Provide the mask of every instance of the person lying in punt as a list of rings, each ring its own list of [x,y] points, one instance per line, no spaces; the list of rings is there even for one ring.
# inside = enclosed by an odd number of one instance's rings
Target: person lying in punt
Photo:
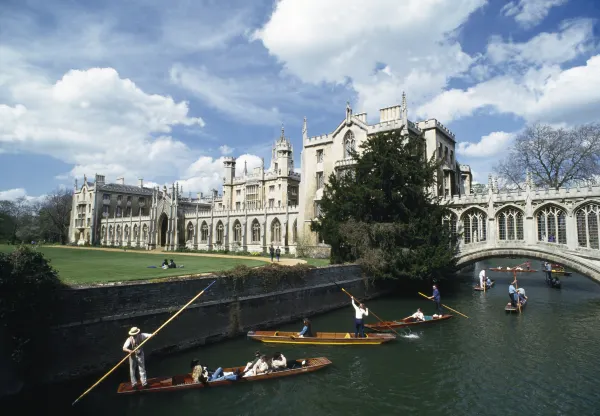
[[[245,370],[243,377],[255,376],[257,375],[266,374],[270,372],[271,368],[269,364],[269,360],[267,360],[266,355],[261,355],[251,369]]]
[[[418,308],[418,310],[413,314],[410,316],[416,321],[424,321],[425,319],[425,317],[420,308]]]
[[[192,372],[192,376],[193,382],[206,384],[208,382],[218,381],[225,380],[237,380],[239,374],[232,372],[223,372],[222,367],[216,368],[218,369],[211,373],[210,374],[207,368],[200,365],[198,359],[193,359],[191,363]]]
[[[276,352],[273,356],[271,360],[271,367],[273,371],[275,371],[282,370],[287,368],[287,361],[284,355],[279,352]]]

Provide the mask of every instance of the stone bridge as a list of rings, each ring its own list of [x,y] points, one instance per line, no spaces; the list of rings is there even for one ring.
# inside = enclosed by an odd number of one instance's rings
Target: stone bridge
[[[534,258],[563,264],[567,267],[600,282],[600,185],[555,189],[536,189],[528,179],[524,190],[499,191],[497,185],[493,185],[490,177],[487,190],[481,193],[444,198],[450,208],[451,214],[445,218],[444,223],[461,236],[459,245],[458,264],[464,266],[482,259],[505,256],[514,256]],[[539,269],[539,265],[533,267]]]

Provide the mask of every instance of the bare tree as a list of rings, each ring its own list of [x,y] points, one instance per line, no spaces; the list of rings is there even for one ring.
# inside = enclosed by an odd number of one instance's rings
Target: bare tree
[[[529,171],[536,186],[543,187],[558,188],[581,181],[595,181],[595,177],[600,174],[600,124],[589,124],[569,129],[555,128],[545,125],[536,124],[526,128],[524,132],[517,137],[510,150],[508,156],[495,167],[496,173],[508,184],[521,189],[525,181],[526,172]]]
[[[67,190],[57,189],[47,195],[39,205],[38,210],[39,219],[43,234],[53,240],[58,239],[61,244],[66,244],[68,237],[68,231],[72,206],[72,200],[73,196],[71,192]]]

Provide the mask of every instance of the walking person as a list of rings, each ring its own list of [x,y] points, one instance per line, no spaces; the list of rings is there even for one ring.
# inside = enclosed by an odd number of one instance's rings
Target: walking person
[[[142,347],[129,356],[130,374],[130,378],[132,387],[137,386],[136,369],[138,369],[142,387],[147,387],[147,382],[144,358],[144,352]],[[123,346],[123,351],[127,353],[132,353],[134,349],[145,340],[153,336],[155,334],[141,333],[140,329],[136,327],[132,327],[129,332],[129,336]]]
[[[280,257],[281,251],[279,247],[278,246],[275,252],[277,261],[278,262],[280,261]]]
[[[368,316],[369,313],[368,308],[365,308],[364,304],[361,303],[357,306],[353,297],[352,300],[352,305],[355,310],[355,338],[362,337],[360,338],[365,338],[364,329],[364,316]]]
[[[274,251],[275,253],[274,248],[272,244],[269,248],[269,250],[271,262],[273,262],[274,258]]]
[[[441,298],[440,293],[437,287],[434,283],[433,288],[433,292],[432,296],[427,299],[434,300],[435,302],[437,311],[443,314],[443,310],[441,304]]]

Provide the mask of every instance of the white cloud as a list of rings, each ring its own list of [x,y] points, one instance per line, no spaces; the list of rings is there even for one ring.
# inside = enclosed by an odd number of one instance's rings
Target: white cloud
[[[543,67],[539,69],[530,69],[522,76],[499,76],[464,90],[454,89],[446,91],[428,103],[417,109],[417,115],[424,117],[434,117],[446,122],[473,115],[477,110],[488,109],[492,112],[517,115],[530,122],[565,123],[570,125],[600,120],[600,54],[588,59],[585,65],[562,70],[557,66]]]
[[[526,28],[530,28],[537,25],[548,15],[551,8],[566,4],[568,0],[519,0],[518,2],[512,1],[504,6],[501,11],[505,16],[514,16],[515,21],[523,27]]]
[[[493,132],[488,135],[482,137],[480,141],[476,143],[462,142],[458,142],[457,152],[458,154],[466,157],[481,158],[497,155],[505,150],[514,137],[514,133],[509,133],[501,131],[499,132]]]
[[[486,57],[494,64],[503,63],[518,64],[527,66],[532,64],[543,65],[560,64],[574,59],[581,55],[590,51],[595,47],[594,42],[593,21],[588,18],[563,22],[560,26],[558,33],[540,33],[526,42],[519,43],[505,42],[499,37],[493,37],[487,47]]]
[[[32,203],[39,202],[45,197],[44,195],[40,196],[34,196],[28,195],[24,188],[15,188],[7,190],[3,191],[0,191],[0,201],[8,200],[9,201],[14,201],[20,198],[25,198],[28,202]]]
[[[10,85],[11,100],[15,105],[0,104],[0,147],[6,151],[21,152],[32,152],[51,156],[76,166],[71,171],[72,175],[80,176],[84,174],[103,173],[107,176],[146,177],[165,175],[177,172],[182,164],[194,157],[187,145],[168,136],[176,125],[200,128],[205,123],[201,118],[189,116],[188,102],[175,102],[171,97],[145,93],[129,79],[122,79],[113,68],[94,68],[83,71],[71,70],[55,83],[45,82],[40,79],[22,80]]]
[[[234,148],[232,148],[226,145],[221,145],[219,148],[220,151],[222,155],[227,155],[231,154],[234,150]]]
[[[421,101],[436,94],[447,85],[449,79],[467,71],[473,60],[461,47],[453,35],[467,20],[471,14],[486,4],[485,0],[382,0],[366,4],[361,0],[280,0],[268,22],[253,35],[283,64],[287,72],[295,75],[307,82],[318,84],[322,82],[344,84],[350,79],[359,96],[358,107],[372,113],[383,105],[388,105],[399,100],[403,89],[407,91],[410,100]],[[383,63],[384,70],[373,71]]]

